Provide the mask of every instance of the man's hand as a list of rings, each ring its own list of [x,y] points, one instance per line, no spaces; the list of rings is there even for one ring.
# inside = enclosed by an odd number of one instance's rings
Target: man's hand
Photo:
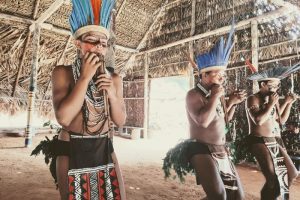
[[[230,95],[229,96],[229,103],[233,104],[233,105],[241,103],[246,99],[247,95],[246,91],[244,90],[240,91],[235,91]]]
[[[294,103],[297,99],[297,98],[296,94],[290,93],[288,94],[287,94],[285,98],[285,102],[289,104]]]
[[[224,89],[222,85],[213,85],[211,89],[211,96],[213,97],[220,98],[223,94],[224,96]]]
[[[278,93],[274,92],[276,93],[271,94],[269,97],[269,102],[272,106],[273,105],[277,104],[279,100],[279,96]]]
[[[99,67],[101,67],[102,63],[103,62],[99,62],[100,60],[100,58],[95,53],[87,52],[84,56],[82,60],[82,65],[81,69],[80,78],[87,79],[89,81],[90,81],[96,72]]]
[[[96,84],[99,91],[104,90],[107,92],[108,98],[112,99],[116,99],[117,98],[116,89],[110,76],[106,74],[102,74],[97,77],[97,81],[94,83]]]

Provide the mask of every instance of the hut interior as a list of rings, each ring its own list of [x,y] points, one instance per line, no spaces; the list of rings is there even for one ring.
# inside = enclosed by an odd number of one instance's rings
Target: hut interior
[[[123,79],[124,98],[126,105],[127,118],[124,127],[116,127],[117,132],[125,137],[138,138],[150,138],[154,136],[160,138],[178,138],[188,137],[188,129],[185,111],[185,96],[187,91],[194,87],[199,78],[197,70],[192,67],[186,54],[190,55],[194,59],[197,54],[206,52],[212,47],[219,37],[227,35],[230,30],[233,18],[235,23],[234,48],[227,71],[226,92],[229,93],[237,89],[245,89],[249,94],[258,89],[256,85],[245,79],[251,73],[245,62],[249,61],[259,70],[279,65],[290,66],[300,61],[300,0],[139,0],[117,0],[114,12],[114,36],[111,42],[111,52],[115,55],[114,60],[107,61]],[[37,128],[43,126],[44,122],[56,122],[52,106],[52,95],[51,74],[54,67],[58,65],[71,65],[76,55],[76,49],[73,38],[70,33],[68,18],[72,8],[71,0],[1,0],[0,5],[0,129],[5,131],[9,128],[23,132],[28,124]],[[247,134],[248,128],[243,105],[237,107],[237,113],[231,125],[237,131],[230,145],[235,151],[233,159],[237,162],[254,160],[245,150],[243,141]],[[288,91],[300,94],[300,73],[296,73],[282,82],[282,87],[280,94]],[[297,101],[292,110],[292,115],[299,120],[299,104]],[[168,197],[159,198],[157,196],[149,199],[173,199]],[[134,199],[148,199],[140,195]],[[164,139],[161,143],[166,143],[168,139]],[[138,140],[143,145],[145,140]],[[139,193],[138,189],[134,187],[135,192]],[[131,149],[130,144],[126,148]],[[130,170],[125,171],[128,175]]]
[[[201,0],[153,0],[147,1],[121,0],[116,2],[114,14],[115,18],[115,35],[116,39],[113,43],[113,50],[115,55],[114,66],[116,71],[123,76],[124,86],[124,95],[128,117],[124,129],[129,134],[133,129],[142,128],[146,138],[149,127],[149,112],[156,108],[149,106],[149,97],[151,90],[151,81],[157,78],[177,76],[183,76],[192,88],[197,78],[197,73],[192,68],[183,52],[188,52],[193,56],[208,50],[220,36],[228,33],[233,17],[235,21],[235,44],[228,72],[228,91],[237,87],[251,91],[252,85],[246,81],[242,81],[249,73],[244,61],[249,60],[259,69],[277,65],[291,65],[299,61],[299,50],[298,45],[300,17],[298,13],[300,1],[292,0],[285,1],[279,0],[215,0],[211,1]],[[26,112],[30,101],[28,97],[32,74],[36,87],[34,93],[34,113],[47,119],[54,119],[51,98],[51,72],[56,65],[70,65],[77,54],[69,31],[68,18],[72,4],[67,0],[62,1],[56,0],[19,0],[13,1],[3,0],[0,5],[0,24],[1,28],[0,61],[0,99],[1,111],[9,116]],[[293,78],[293,84],[297,86],[297,73]],[[296,94],[299,87],[294,87]],[[37,34],[35,28],[41,29]],[[25,113],[22,119],[26,122]],[[32,59],[37,55],[37,60]],[[34,61],[36,65],[33,70]]]

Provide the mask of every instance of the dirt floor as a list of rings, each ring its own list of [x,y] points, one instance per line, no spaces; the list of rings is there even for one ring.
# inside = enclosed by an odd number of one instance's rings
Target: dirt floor
[[[185,183],[181,184],[176,180],[165,180],[161,169],[162,163],[162,159],[166,151],[178,141],[168,141],[168,145],[166,145],[166,140],[162,139],[138,140],[129,140],[116,137],[114,140],[115,147],[122,169],[126,186],[127,198],[130,200],[197,200],[206,197],[201,187],[195,185],[195,180],[193,176],[188,176]],[[18,137],[1,137],[0,142],[0,200],[50,200],[59,199],[58,191],[56,190],[51,176],[43,160],[43,156],[33,157],[29,156],[33,148],[23,148],[24,144],[24,138]],[[237,166],[246,195],[246,199],[259,199],[259,195],[264,179],[261,173],[252,168],[240,166]],[[300,177],[291,188],[291,200],[300,200]],[[45,134],[40,134],[34,137],[34,147],[40,140],[44,139]]]

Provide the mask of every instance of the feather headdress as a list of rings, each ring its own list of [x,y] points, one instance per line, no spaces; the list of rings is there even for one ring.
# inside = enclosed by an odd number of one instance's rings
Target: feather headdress
[[[109,38],[109,32],[111,17],[111,12],[114,6],[116,0],[72,0],[73,8],[69,20],[71,28],[71,31],[75,39],[76,39],[85,33],[92,31],[100,32],[104,34]]]
[[[300,68],[300,62],[290,67],[285,67],[279,66],[272,68],[270,68],[260,72],[257,72],[249,76],[248,79],[254,81],[262,81],[275,80],[279,81],[287,77],[291,74],[299,70]]]
[[[198,55],[196,58],[198,68],[200,71],[200,73],[206,72],[208,71],[221,69],[222,70],[226,70],[230,56],[232,49],[234,45],[233,43],[234,27],[234,21],[233,19],[232,26],[232,27],[227,40],[226,44],[225,46],[224,38],[222,36],[219,40],[209,52],[202,54]]]

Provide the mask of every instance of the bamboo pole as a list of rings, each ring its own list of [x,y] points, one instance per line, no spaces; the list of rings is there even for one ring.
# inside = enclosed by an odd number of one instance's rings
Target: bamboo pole
[[[149,60],[148,54],[145,54],[145,58],[144,56],[145,62],[145,66],[144,83],[144,122],[143,129],[144,127],[143,134],[143,138],[148,138],[148,133],[149,115],[149,76]]]
[[[195,86],[195,82],[194,69],[191,63],[187,64],[189,65],[188,73],[189,79],[189,84],[190,88],[193,88]],[[194,58],[194,47],[193,42],[189,42],[189,55],[190,55],[192,60],[196,60]]]
[[[32,66],[31,71],[30,84],[28,96],[28,107],[27,124],[25,132],[25,147],[30,147],[32,144],[32,138],[34,134],[34,131],[32,125],[34,108],[35,106],[35,95],[37,83],[37,71],[38,65],[39,51],[40,31],[40,26],[36,25],[34,29],[33,40],[33,47]]]
[[[16,89],[18,85],[19,80],[21,73],[22,68],[25,57],[26,51],[29,44],[30,39],[31,35],[31,32],[29,28],[28,29],[28,33],[25,43],[23,50],[23,52],[19,63],[18,70],[15,82],[13,87],[13,91],[11,95],[13,98],[15,95]]]
[[[258,70],[259,64],[258,51],[259,47],[258,34],[258,22],[255,20],[254,19],[251,23],[251,41],[252,49],[251,47],[252,55],[252,63],[254,67]],[[252,85],[253,93],[256,93],[259,89],[259,87],[257,81],[253,81],[253,87]]]
[[[196,0],[192,0],[192,10],[191,25],[191,29],[190,36],[192,36],[195,34],[196,18],[195,17],[196,13]],[[194,68],[193,67],[191,63],[189,63],[189,68],[188,72],[189,80],[189,84],[190,88],[193,88],[195,84]],[[190,55],[192,60],[195,60],[194,55],[194,48],[193,41],[192,41],[190,42],[189,43],[189,55]]]
[[[36,0],[35,2],[35,6],[33,14],[33,19],[36,20],[36,17],[37,15],[40,2],[40,0]]]
[[[120,7],[117,12],[116,17],[117,18],[118,18],[126,3],[126,0],[123,0],[123,1]]]

